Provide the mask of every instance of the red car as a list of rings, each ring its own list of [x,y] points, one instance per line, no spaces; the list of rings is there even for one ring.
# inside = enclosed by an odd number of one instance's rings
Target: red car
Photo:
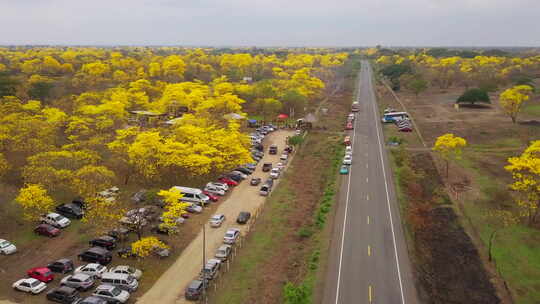
[[[49,268],[43,267],[36,267],[27,271],[27,275],[32,278],[36,279],[42,282],[47,283],[53,280],[54,276],[52,272]]]
[[[214,202],[218,201],[219,197],[217,195],[210,193],[207,191],[203,191],[202,190],[203,194],[207,195],[212,202]]]
[[[348,122],[346,125],[345,130],[351,130],[353,129],[353,125],[352,122]]]
[[[218,181],[226,184],[229,186],[237,186],[238,184],[239,183],[235,181],[226,177],[222,177],[218,179]]]
[[[34,230],[35,233],[37,234],[46,236],[51,237],[55,237],[59,235],[60,234],[60,230],[57,228],[51,225],[47,224],[39,224]]]

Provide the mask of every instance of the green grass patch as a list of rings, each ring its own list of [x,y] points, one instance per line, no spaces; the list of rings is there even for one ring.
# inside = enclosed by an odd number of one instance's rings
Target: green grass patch
[[[529,102],[525,104],[522,109],[522,112],[527,115],[536,116],[540,117],[540,103],[536,102],[537,103]]]

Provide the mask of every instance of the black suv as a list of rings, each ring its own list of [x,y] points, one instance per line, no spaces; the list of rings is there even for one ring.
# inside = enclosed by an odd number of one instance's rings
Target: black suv
[[[61,287],[50,290],[52,291],[47,292],[46,297],[48,300],[60,303],[70,304],[75,303],[79,303],[83,300],[82,299],[76,289],[69,287],[65,286],[61,286]]]
[[[273,154],[273,155],[277,154],[278,150],[278,149],[277,145],[271,145],[269,149],[269,154]]]
[[[186,287],[185,294],[185,298],[189,300],[199,300],[202,294],[204,286],[203,281],[199,280],[193,280],[187,288]]]
[[[89,242],[90,246],[95,246],[104,248],[108,250],[113,250],[116,246],[116,239],[113,237],[106,235],[98,238],[94,239]]]
[[[239,167],[235,169],[234,170],[234,171],[238,171],[247,175],[250,175],[254,172],[244,167]]]
[[[47,268],[54,272],[63,274],[71,272],[74,270],[74,265],[72,261],[68,259],[60,259],[58,260],[53,262],[47,265]]]
[[[112,259],[112,255],[111,255],[110,251],[107,250],[101,247],[94,247],[90,248],[78,255],[79,260],[81,260],[90,263],[100,263],[98,264],[106,265],[110,263]]]
[[[237,223],[240,224],[246,224],[249,220],[251,216],[251,213],[249,212],[240,212],[238,217],[237,219]]]
[[[79,205],[72,203],[66,203],[56,207],[56,211],[60,214],[66,217],[74,219],[80,219],[84,216],[84,212],[79,206]]]

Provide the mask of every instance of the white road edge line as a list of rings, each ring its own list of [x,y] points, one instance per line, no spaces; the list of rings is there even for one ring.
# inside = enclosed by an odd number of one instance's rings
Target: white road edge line
[[[345,212],[343,224],[341,244],[340,255],[338,270],[338,274],[336,292],[336,299],[335,304],[339,304],[339,296],[341,276],[342,261],[343,257],[344,240],[347,220],[348,206],[349,203],[350,187],[352,172],[352,164],[351,164],[349,172],[347,191],[346,200]],[[352,147],[351,150],[353,156],[354,154],[354,147],[356,132],[356,127],[358,119],[355,117],[352,142],[351,143]],[[360,79],[359,77],[358,86],[358,93],[360,89]]]
[[[390,220],[391,229],[393,240],[394,249],[396,261],[396,266],[398,274],[401,296],[402,303],[405,304],[401,274],[399,264],[399,260],[397,250],[395,234],[390,203],[389,198],[389,194],[387,181],[386,172],[383,160],[382,145],[380,138],[379,129],[379,124],[378,117],[375,104],[373,104],[373,112],[375,116],[376,122],[376,130],[379,146],[380,157],[383,174],[385,186],[387,203]],[[369,91],[373,94],[373,100],[376,100],[372,90]],[[371,77],[370,76],[369,80],[371,84]]]

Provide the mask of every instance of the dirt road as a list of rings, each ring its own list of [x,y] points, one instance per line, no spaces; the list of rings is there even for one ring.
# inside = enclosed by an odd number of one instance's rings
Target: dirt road
[[[183,303],[193,303],[184,299],[184,291],[186,287],[199,273],[202,267],[202,254],[203,238],[202,229],[197,236],[183,252],[177,260],[158,280],[151,289],[147,291],[144,295],[137,299],[137,303],[148,304],[158,303],[162,304]],[[206,255],[207,259],[213,257],[218,247],[222,244],[223,236],[228,228],[236,227],[241,229],[243,235],[246,233],[247,225],[239,225],[235,223],[236,218],[240,211],[248,211],[254,214],[265,203],[265,198],[258,194],[259,187],[250,186],[249,178],[233,189],[231,194],[227,200],[223,201],[216,211],[216,214],[225,214],[226,220],[220,228],[210,228],[207,224],[206,229]],[[262,172],[261,167],[264,162],[272,162],[274,165],[279,162],[279,157],[281,152],[285,146],[285,138],[292,135],[292,131],[287,131],[281,130],[272,133],[264,139],[264,144],[266,148],[273,144],[277,144],[279,153],[275,155],[266,154],[259,164],[256,171],[249,177],[260,177],[264,180],[269,176],[268,172]]]

